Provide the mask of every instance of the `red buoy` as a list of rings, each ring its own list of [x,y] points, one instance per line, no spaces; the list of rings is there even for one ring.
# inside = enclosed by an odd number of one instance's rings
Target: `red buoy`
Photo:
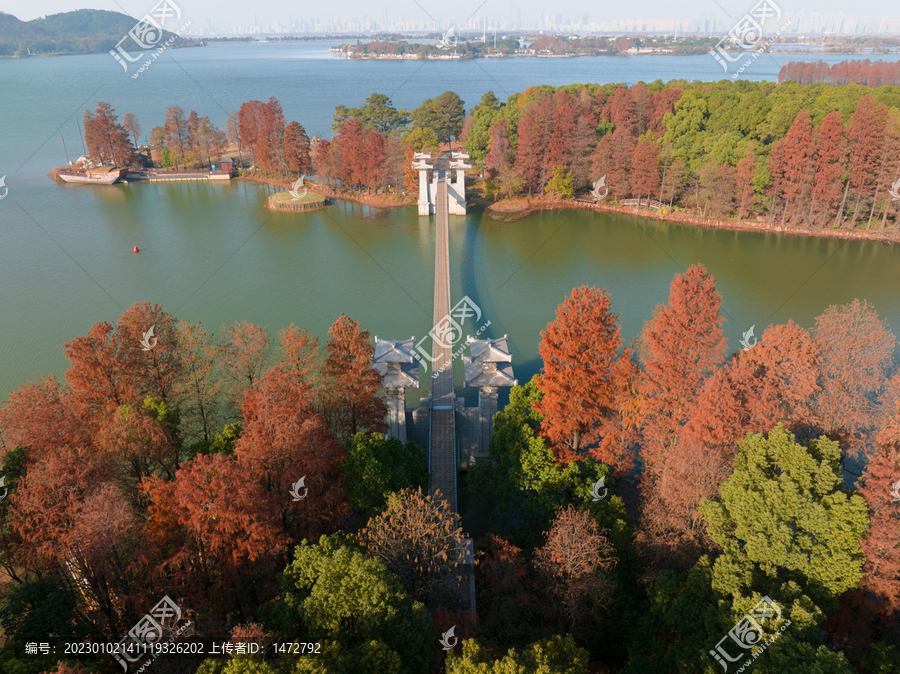
[[[139,249],[136,245],[133,249],[134,252],[137,253],[139,252]]]

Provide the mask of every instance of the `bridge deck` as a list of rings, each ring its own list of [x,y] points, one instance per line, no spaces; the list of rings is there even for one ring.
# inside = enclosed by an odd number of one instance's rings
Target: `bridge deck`
[[[432,477],[431,494],[440,489],[441,496],[448,501],[453,511],[457,512],[457,463],[455,443],[454,393],[452,359],[452,346],[443,346],[434,341],[432,356],[431,423],[429,440]],[[446,177],[447,160],[442,156],[434,165],[438,175],[437,193],[435,202],[436,238],[434,325],[438,326],[450,313],[449,258],[448,235],[448,199]]]

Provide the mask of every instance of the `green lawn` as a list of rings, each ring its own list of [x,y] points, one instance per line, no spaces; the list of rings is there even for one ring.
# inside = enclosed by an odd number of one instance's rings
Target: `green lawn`
[[[289,190],[273,193],[269,198],[270,202],[274,204],[307,203],[320,203],[325,201],[325,196],[314,192],[309,191],[300,199],[295,199]]]

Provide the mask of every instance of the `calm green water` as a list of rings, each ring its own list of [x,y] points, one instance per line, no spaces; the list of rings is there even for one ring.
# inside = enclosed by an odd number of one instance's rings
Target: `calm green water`
[[[280,97],[287,116],[324,135],[335,103],[357,105],[372,90],[392,94],[397,106],[412,106],[447,89],[456,89],[471,107],[487,89],[517,91],[530,84],[719,77],[710,57],[665,57],[569,59],[520,59],[477,65],[472,63],[352,62],[329,58],[326,44],[222,47],[174,52],[181,65],[159,61],[136,81],[126,78],[110,56],[0,61],[0,176],[6,175],[7,196],[0,201],[0,399],[19,384],[52,371],[61,377],[67,366],[60,344],[103,320],[114,322],[127,306],[142,299],[159,304],[178,317],[201,321],[212,330],[242,319],[267,326],[273,333],[292,321],[322,336],[342,311],[383,338],[421,337],[431,329],[434,261],[433,225],[410,208],[372,216],[369,210],[347,202],[307,215],[272,213],[263,208],[267,188],[245,183],[130,184],[107,187],[57,185],[44,177],[51,167],[64,163],[60,134],[64,134],[71,158],[81,153],[73,116],[98,100],[109,100],[120,114],[135,112],[146,130],[162,122],[166,105],[178,104],[222,123],[226,112],[249,98]],[[807,328],[828,305],[865,297],[900,336],[900,247],[887,244],[693,229],[630,217],[577,211],[538,214],[509,224],[478,214],[451,218],[451,285],[454,303],[468,294],[491,322],[487,336],[509,335],[516,375],[522,383],[537,372],[540,334],[571,287],[584,284],[607,288],[621,317],[624,340],[632,340],[657,303],[665,302],[673,275],[700,261],[716,276],[728,319],[726,331],[734,351],[744,330],[791,319]],[[754,63],[764,77],[766,58]]]
[[[267,188],[237,181],[232,184],[134,184],[101,188],[51,185],[42,201],[22,205],[30,217],[4,219],[3,237],[20,243],[0,250],[3,290],[0,300],[0,361],[4,391],[49,370],[61,374],[67,365],[59,346],[67,338],[85,333],[97,320],[115,321],[124,308],[140,300],[156,301],[176,316],[201,321],[212,329],[241,319],[268,326],[274,332],[292,321],[322,336],[341,311],[383,338],[423,337],[431,327],[434,241],[432,218],[420,218],[412,208],[381,213],[376,218],[368,209],[346,202],[306,215],[271,213],[263,207]],[[694,229],[632,217],[575,211],[544,213],[506,224],[481,214],[451,218],[451,285],[454,303],[467,294],[490,321],[489,336],[509,335],[517,375],[522,382],[537,372],[540,334],[571,287],[585,284],[608,288],[621,318],[625,341],[633,339],[657,303],[665,302],[673,275],[700,261],[716,276],[729,321],[725,329],[736,351],[742,330],[791,319],[806,327],[830,304],[868,298],[900,335],[900,305],[897,298],[899,247],[884,244]],[[93,214],[90,218],[55,219],[58,211]]]

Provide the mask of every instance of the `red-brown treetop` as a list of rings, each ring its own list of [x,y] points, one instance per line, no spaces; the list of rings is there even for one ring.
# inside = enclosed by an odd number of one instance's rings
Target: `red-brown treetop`
[[[326,345],[326,357],[322,371],[325,383],[326,403],[326,423],[338,439],[343,440],[361,431],[372,432],[383,432],[386,427],[385,420],[386,408],[384,402],[375,395],[381,387],[381,377],[372,366],[374,344],[368,331],[361,329],[359,324],[342,313],[329,330],[329,339]]]
[[[258,482],[248,478],[246,469],[240,462],[222,454],[197,455],[180,469],[173,484],[175,505],[179,523],[184,526],[200,551],[219,559],[228,559],[236,563],[245,560],[252,561],[263,555],[276,551],[286,544],[287,540],[278,525],[278,513],[271,506]]]
[[[900,608],[900,510],[894,496],[895,486],[900,480],[900,445],[896,442],[900,437],[882,433],[880,440],[885,440],[875,450],[860,481],[859,492],[866,501],[869,509],[870,523],[869,536],[860,543],[866,555],[866,563],[863,569],[862,589],[864,589],[863,600],[867,607],[886,620]]]
[[[10,523],[20,538],[21,545],[17,553],[21,562],[31,566],[43,567],[63,560],[85,542],[81,540],[76,526],[86,502],[106,484],[115,478],[115,466],[106,455],[84,447],[66,447],[49,455],[28,456],[28,471],[21,479],[13,496]],[[107,492],[108,498],[101,499],[118,512],[122,512],[112,498],[111,492]],[[91,501],[90,511],[95,512],[100,503]]]
[[[70,445],[79,444],[86,447],[90,442],[90,436],[67,389],[52,374],[20,386],[18,391],[10,392],[8,400],[0,408],[0,451],[3,455],[16,446],[21,446],[28,452],[35,452],[39,455],[56,451]]]
[[[536,381],[543,395],[535,410],[543,416],[541,432],[561,454],[578,454],[583,447],[599,441],[598,432],[605,419],[616,412],[623,387],[623,367],[617,363],[621,341],[617,315],[610,313],[611,301],[608,293],[591,287],[583,286],[573,289],[571,295],[558,307],[555,318],[541,334],[539,350],[544,366]]]
[[[684,423],[686,410],[695,403],[705,382],[721,364],[727,348],[727,342],[722,332],[721,297],[715,287],[715,280],[701,264],[691,266],[685,273],[676,276],[671,285],[668,304],[657,306],[643,333],[647,353],[640,385],[641,403],[644,418],[645,458],[652,462],[652,455],[663,450],[674,442]]]
[[[821,391],[816,399],[816,410],[828,435],[842,442],[842,450],[855,454],[863,449],[870,431],[876,422],[876,401],[883,391],[892,362],[895,337],[884,325],[871,305],[865,301],[855,300],[850,304],[830,307],[816,319],[816,326],[812,332],[819,355]]]

